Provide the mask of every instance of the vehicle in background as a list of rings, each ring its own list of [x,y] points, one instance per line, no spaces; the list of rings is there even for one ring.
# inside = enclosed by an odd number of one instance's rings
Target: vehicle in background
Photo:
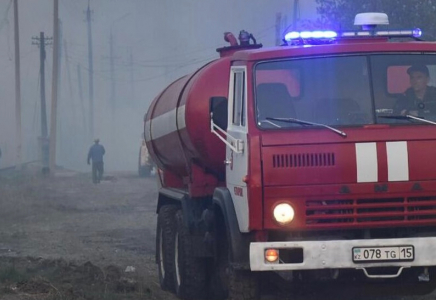
[[[155,171],[153,162],[152,161],[146,146],[145,140],[143,138],[141,144],[139,151],[138,166],[138,175],[141,177],[148,177],[152,175],[154,175]]]

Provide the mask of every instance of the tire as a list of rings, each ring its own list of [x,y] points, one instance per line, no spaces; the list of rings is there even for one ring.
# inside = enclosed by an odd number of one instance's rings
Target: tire
[[[174,205],[164,205],[159,211],[157,223],[156,242],[156,261],[158,265],[158,270],[159,282],[162,289],[165,290],[174,292],[175,290],[173,277],[174,278],[174,245],[176,228],[175,225],[174,220],[178,207]]]
[[[174,278],[175,291],[177,296],[182,299],[204,299],[206,296],[206,284],[207,282],[206,263],[205,259],[199,258],[192,255],[195,245],[192,244],[188,230],[184,222],[183,212],[180,209],[175,216],[177,229],[175,236],[174,263],[175,267]]]
[[[232,300],[257,300],[260,296],[260,282],[258,279],[258,274],[247,270],[237,270],[231,267],[231,262],[230,245],[223,216],[217,213],[216,217],[215,230],[214,228],[216,243],[216,261],[212,269],[210,277],[210,286],[211,298],[219,300],[227,299]]]
[[[228,276],[229,258],[229,247],[226,236],[225,225],[221,214],[215,214],[215,219],[213,232],[214,238],[214,243],[215,251],[216,255],[214,259],[210,262],[209,287],[210,298],[216,300],[223,300],[228,298],[229,290],[228,284],[229,284]]]

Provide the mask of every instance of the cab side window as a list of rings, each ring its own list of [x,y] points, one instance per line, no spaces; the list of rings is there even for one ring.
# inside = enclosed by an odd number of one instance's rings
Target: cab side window
[[[239,126],[245,126],[245,119],[244,115],[245,105],[244,101],[245,101],[245,72],[239,71],[234,73],[233,78],[233,111],[232,124]]]

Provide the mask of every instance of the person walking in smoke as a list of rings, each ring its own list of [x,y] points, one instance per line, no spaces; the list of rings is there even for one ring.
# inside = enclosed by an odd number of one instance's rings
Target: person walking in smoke
[[[104,169],[103,157],[105,153],[105,149],[100,143],[99,145],[99,140],[98,138],[94,140],[94,145],[91,146],[88,153],[87,162],[88,166],[90,164],[90,160],[92,160],[92,179],[94,184],[100,183],[101,180],[103,175]]]

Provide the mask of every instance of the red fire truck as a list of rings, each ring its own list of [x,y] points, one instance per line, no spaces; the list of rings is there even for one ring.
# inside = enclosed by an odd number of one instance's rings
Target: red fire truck
[[[161,288],[175,292],[181,299],[258,299],[264,278],[274,277],[295,286],[316,280],[350,280],[362,285],[375,282],[394,287],[396,292],[427,293],[435,289],[436,243],[436,92],[436,43],[421,41],[421,30],[385,30],[388,20],[386,14],[370,13],[356,15],[355,25],[362,25],[355,31],[307,31],[286,33],[283,46],[263,48],[251,34],[241,30],[238,40],[230,33],[224,34],[229,46],[217,49],[220,57],[169,85],[152,103],[144,119],[146,147],[158,167],[159,186],[156,254]]]

